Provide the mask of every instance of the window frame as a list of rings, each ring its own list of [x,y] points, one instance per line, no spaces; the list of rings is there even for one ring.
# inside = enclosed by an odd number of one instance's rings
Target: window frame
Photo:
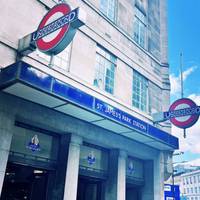
[[[147,30],[146,15],[141,11],[140,10],[136,5],[135,8],[135,12],[133,24],[133,40],[141,47],[145,49],[146,49],[147,44],[146,40],[147,42],[146,36],[147,38]],[[143,31],[144,35],[142,36],[141,32],[142,33]],[[144,28],[144,31],[140,30],[143,28]],[[136,40],[136,33],[138,38]],[[134,30],[138,30],[137,32]],[[142,37],[143,39],[143,40],[141,39]],[[137,24],[137,29],[136,27]]]
[[[149,83],[148,79],[141,74],[137,71],[133,69],[133,74],[132,79],[133,77],[132,84],[132,106],[137,108],[142,111],[147,113],[149,112],[148,108],[149,104]],[[139,98],[137,102],[136,101],[134,98],[136,97],[134,96],[139,96]],[[138,89],[136,81],[138,82],[139,82],[139,87]],[[145,96],[143,98],[143,92],[145,92]],[[145,104],[142,102],[144,98],[145,102]],[[135,76],[138,79],[135,81]],[[142,104],[145,107],[143,108],[142,109]],[[138,102],[138,106],[136,105]],[[135,94],[133,93],[138,92]],[[135,91],[134,89],[135,86]]]
[[[38,49],[36,50],[36,54],[42,61],[43,62],[47,63],[49,67],[55,68],[55,69],[57,68],[58,70],[69,71],[70,67],[71,56],[72,52],[72,43],[68,45],[63,51],[56,55],[51,55],[54,57],[52,58],[51,57],[51,56],[46,54]],[[54,62],[57,62],[59,59],[59,62],[62,62],[62,60],[65,60],[66,66],[62,65],[63,64],[59,65]],[[65,54],[66,58],[66,59],[63,58]],[[53,63],[51,63],[51,58],[52,60],[53,59]]]
[[[94,81],[93,85],[99,88],[112,95],[114,95],[115,91],[115,69],[117,65],[117,57],[113,54],[103,47],[99,45],[97,45],[96,50],[96,55],[95,70],[95,74]],[[107,84],[107,68],[110,72],[111,70],[110,74],[113,73],[113,77],[109,76],[108,79],[112,79],[113,80],[109,80],[114,84]],[[100,63],[100,59],[104,64],[105,65],[101,65]],[[106,65],[106,62],[109,63],[110,66]],[[113,67],[113,70],[110,68]],[[107,88],[108,85],[108,90]],[[110,56],[110,60],[109,58]],[[102,82],[99,82],[100,81]]]
[[[99,7],[101,12],[110,20],[113,22],[116,22],[117,10],[117,0],[100,0],[100,7]],[[112,10],[113,12],[113,16],[109,16],[109,12],[110,14],[109,10]],[[104,4],[105,2],[106,6],[102,4]],[[113,7],[112,5],[113,3]]]

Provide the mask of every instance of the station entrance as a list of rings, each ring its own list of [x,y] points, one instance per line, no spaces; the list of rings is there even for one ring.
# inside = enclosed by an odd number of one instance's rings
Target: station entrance
[[[138,186],[130,184],[126,184],[126,200],[141,200],[141,186]]]
[[[31,200],[40,199],[44,200],[48,198],[46,197],[47,193],[47,190],[49,171],[19,164],[9,163],[7,164],[7,168],[5,176],[3,188],[0,200]]]
[[[77,200],[101,200],[102,182],[102,181],[97,179],[88,177],[80,176],[78,180],[78,187],[77,196]]]

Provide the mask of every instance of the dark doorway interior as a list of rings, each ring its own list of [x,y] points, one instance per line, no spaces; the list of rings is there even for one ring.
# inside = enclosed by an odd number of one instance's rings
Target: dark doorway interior
[[[18,164],[8,163],[6,172],[4,182],[1,198],[0,199],[3,200],[46,200],[48,177],[48,172],[47,170],[39,169],[28,166],[20,165]]]
[[[140,200],[141,199],[140,196],[140,187],[138,186],[133,185],[129,184],[127,184],[126,187],[126,200]]]
[[[102,181],[100,180],[88,177],[79,177],[78,183],[77,200],[100,200],[101,198]]]

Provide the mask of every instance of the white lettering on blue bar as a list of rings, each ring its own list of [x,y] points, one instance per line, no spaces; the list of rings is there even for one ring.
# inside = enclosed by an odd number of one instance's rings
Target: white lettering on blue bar
[[[200,106],[198,106],[191,108],[187,108],[176,110],[165,112],[164,113],[164,119],[168,119],[177,117],[181,117],[191,115],[200,115]]]
[[[124,123],[136,129],[146,133],[147,131],[147,124],[138,119],[133,117],[134,116],[129,115],[126,113],[118,109],[103,102],[97,99],[95,99],[95,110],[101,113],[118,121],[122,123]]]

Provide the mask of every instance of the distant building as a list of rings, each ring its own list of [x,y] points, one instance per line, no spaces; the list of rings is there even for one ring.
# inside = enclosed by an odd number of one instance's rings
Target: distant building
[[[167,183],[178,185],[180,186],[180,194],[181,200],[200,200],[200,168],[199,166],[183,165],[181,164],[174,167],[174,174],[172,178],[168,180],[169,182]]]
[[[184,196],[188,198],[188,200],[200,200],[200,170],[195,170],[190,172],[184,173],[180,176],[181,180],[180,185],[181,196]]]

